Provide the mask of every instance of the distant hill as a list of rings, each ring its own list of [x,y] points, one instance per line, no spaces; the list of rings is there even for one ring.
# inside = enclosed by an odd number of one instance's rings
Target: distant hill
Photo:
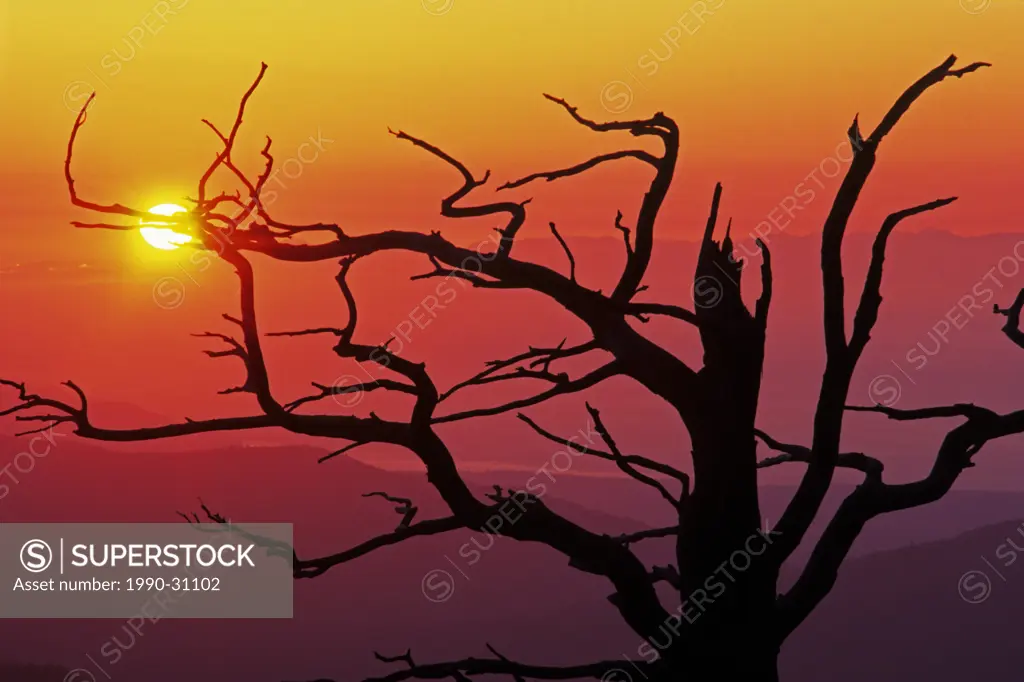
[[[323,678],[354,679],[391,670],[373,658],[372,652],[393,653],[412,647],[418,661],[487,654],[486,642],[509,656],[537,662],[572,663],[609,654],[630,655],[639,644],[607,602],[608,582],[570,569],[562,556],[540,545],[455,532],[400,543],[296,585],[295,619],[277,621],[158,621],[133,639],[119,620],[0,621],[2,648],[24,660],[91,669],[90,656],[118,682],[248,682]],[[929,682],[1002,678],[1017,653],[1024,601],[1024,560],[1006,568],[1005,583],[992,574],[992,597],[981,604],[966,604],[958,594],[958,579],[969,570],[988,570],[981,557],[997,564],[997,548],[1018,532],[1022,494],[956,490],[936,505],[873,521],[841,575],[835,592],[784,650],[785,682],[904,682],[919,668]],[[198,497],[235,520],[294,522],[299,555],[309,557],[333,552],[394,528],[398,518],[385,501],[360,496],[375,489],[412,498],[420,508],[418,519],[441,515],[445,510],[421,472],[386,471],[342,458],[320,466],[314,462],[323,452],[309,447],[227,448],[208,451],[145,453],[108,449],[70,440],[61,443],[0,500],[1,521],[175,521],[174,510],[198,510]],[[567,475],[550,485],[546,501],[569,518],[599,532],[616,534],[654,525],[662,513],[642,485],[630,479]],[[493,484],[522,486],[529,471],[497,471],[469,476],[472,487],[483,493]],[[637,548],[647,563],[664,563],[673,557],[670,542],[648,540]],[[765,487],[765,512],[770,520],[791,492],[787,487]],[[113,664],[101,653],[116,641],[125,654]],[[449,592],[424,590],[426,576]]]
[[[152,301],[155,273],[89,285],[89,302],[65,295],[67,285],[37,281],[0,287],[0,310],[6,298],[40,312],[41,321],[22,320],[22,333],[0,337],[0,374],[24,379],[36,390],[71,377],[88,391],[96,422],[122,426],[254,412],[251,396],[219,396],[215,392],[240,382],[239,363],[203,356],[210,340],[188,336],[204,330],[229,331],[220,314],[234,311],[236,284],[230,267],[204,271],[201,292],[192,285],[182,308],[164,311]],[[971,400],[1002,411],[1024,405],[1024,388],[1008,368],[1018,366],[1022,353],[999,332],[1004,319],[991,313],[993,303],[1007,305],[1024,282],[1020,233],[964,237],[934,230],[914,232],[900,228],[892,237],[885,268],[880,319],[852,384],[850,402],[897,397],[901,408]],[[427,316],[421,304],[438,286],[433,280],[409,281],[407,276],[423,272],[425,260],[418,254],[386,253],[352,272],[352,287],[361,301],[358,340],[375,344],[403,329],[401,355],[426,364],[442,389],[481,370],[485,361],[515,355],[531,345],[583,342],[587,331],[556,304],[532,294],[456,287],[457,297]],[[821,316],[820,237],[772,233],[769,238],[776,270],[759,425],[778,438],[807,443],[824,359]],[[585,399],[600,408],[622,449],[686,465],[688,436],[661,400],[642,393],[632,381],[615,379],[582,395],[569,395],[528,412],[552,431],[574,433],[586,424]],[[276,283],[259,302],[264,332],[343,323],[331,262],[308,268],[308,277],[296,277],[293,264],[259,262],[260,279]],[[538,470],[558,448],[534,434],[511,414],[441,428],[461,464]],[[882,458],[894,482],[925,474],[948,421],[895,424],[875,415],[848,414],[844,445]],[[363,378],[365,369],[339,360],[323,337],[267,338],[265,346],[276,392],[285,400],[311,393],[310,381],[330,383],[346,375]],[[697,250],[695,241],[659,240],[640,299],[693,306],[689,282]],[[963,473],[963,487],[1024,489],[1024,459],[1017,457],[1021,436],[989,444],[978,458],[980,465]],[[579,281],[592,288],[611,287],[624,259],[621,239],[614,233],[607,238],[571,237]],[[701,358],[694,328],[676,320],[655,318],[635,327],[698,366]],[[872,237],[857,220],[843,246],[851,307],[870,254]],[[312,440],[269,430],[211,435],[180,441],[190,448],[227,446],[237,443],[311,444]],[[565,254],[545,229],[539,239],[528,225],[517,242],[517,256],[565,270]],[[405,415],[409,409],[406,398],[390,400],[376,391],[353,407],[322,400],[315,408],[356,414]],[[441,413],[536,391],[536,382],[524,381],[506,392],[492,384],[442,403]],[[733,231],[738,249],[752,268],[742,280],[750,302],[758,295],[757,253],[748,231]],[[356,456],[394,468],[413,469],[419,465],[402,449],[368,446]],[[115,334],[93,314],[114,303],[131,306],[132,330]],[[765,482],[793,483],[800,466],[764,472]],[[76,343],[69,346],[60,334],[48,332],[51,319],[75,330]],[[607,463],[578,462],[580,471],[608,471]],[[181,448],[161,443],[133,446],[133,451]],[[23,426],[0,419],[0,434]],[[167,276],[185,277],[172,264]],[[451,238],[475,234],[453,230]]]
[[[782,656],[782,679],[791,682],[842,682],[926,680],[933,682],[960,682],[968,680],[1021,679],[1020,636],[1024,621],[1024,554],[1012,546],[1024,548],[1024,523],[1019,521],[986,526],[950,539],[857,558],[842,569],[836,589],[787,644]]]

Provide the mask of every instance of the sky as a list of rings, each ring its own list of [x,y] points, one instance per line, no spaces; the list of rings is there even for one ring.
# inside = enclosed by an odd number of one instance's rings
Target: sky
[[[866,133],[907,85],[954,53],[964,64],[981,59],[995,66],[929,90],[887,139],[850,229],[873,231],[888,212],[946,196],[960,196],[958,203],[900,228],[972,236],[1019,231],[1024,198],[1018,187],[1024,142],[1018,126],[1024,99],[1024,2],[1013,0],[867,0],[809,3],[708,0],[665,2],[446,0],[227,3],[208,0],[106,0],[101,5],[60,0],[45,2],[0,1],[0,83],[5,94],[0,239],[0,316],[9,331],[0,345],[0,363],[47,382],[85,375],[106,398],[124,400],[137,396],[140,362],[150,380],[172,384],[154,400],[189,394],[196,381],[213,382],[205,364],[201,381],[180,365],[203,361],[185,335],[216,326],[220,312],[234,312],[234,283],[223,267],[198,270],[146,246],[137,234],[74,229],[68,221],[95,219],[69,203],[61,166],[75,113],[92,91],[97,95],[77,142],[73,170],[81,196],[102,203],[119,202],[142,208],[195,196],[197,180],[220,146],[201,118],[226,128],[263,61],[269,70],[247,109],[235,159],[254,175],[262,168],[258,152],[269,134],[280,171],[269,184],[275,217],[286,222],[333,221],[352,233],[389,229],[442,230],[452,240],[479,243],[494,225],[488,219],[454,224],[438,216],[438,201],[461,183],[452,169],[388,134],[388,127],[422,137],[461,159],[478,175],[490,169],[494,182],[476,192],[487,198],[500,182],[634,145],[633,137],[586,131],[541,94],[560,95],[593,119],[644,118],[662,110],[681,127],[681,154],[674,183],[657,227],[659,238],[693,240],[700,234],[715,182],[724,183],[723,211],[743,233],[779,216],[779,208],[801,183],[818,188],[818,198],[777,229],[793,235],[816,235],[849,157],[844,135],[856,113]],[[541,183],[515,190],[515,199],[534,198],[522,237],[547,239],[550,219],[567,238],[612,237],[616,209],[632,224],[650,172],[625,161],[558,184]],[[281,314],[338,312],[327,268],[321,292],[294,291],[294,273],[268,268],[261,293]],[[172,279],[187,302],[168,313],[166,284]]]
[[[767,224],[776,272],[758,425],[781,440],[809,444],[824,355],[817,236],[850,157],[845,134],[856,114],[866,134],[906,87],[950,56],[994,65],[928,90],[884,142],[843,246],[850,299],[859,292],[873,233],[888,213],[943,197],[959,196],[955,204],[901,223],[888,252],[881,318],[849,391],[851,404],[895,396],[899,408],[970,401],[1005,412],[1024,405],[1017,365],[1024,356],[1002,334],[991,304],[1007,305],[1024,283],[1021,113],[1024,108],[1024,0],[261,0],[0,0],[0,377],[25,381],[32,392],[75,400],[61,382],[71,379],[89,395],[91,421],[112,428],[259,413],[251,395],[217,395],[245,379],[239,362],[202,354],[220,347],[192,334],[237,331],[220,316],[238,313],[237,280],[226,263],[150,248],[137,233],[75,229],[69,221],[100,218],[70,205],[62,165],[77,109],[95,92],[87,123],[78,136],[72,169],[82,198],[143,208],[195,198],[198,179],[222,146],[201,119],[228,128],[243,94],[266,62],[268,72],[249,103],[233,158],[253,176],[263,168],[259,152],[270,135],[278,169],[263,198],[275,218],[288,223],[335,222],[351,234],[393,229],[440,232],[453,241],[474,246],[491,237],[494,220],[449,221],[438,214],[440,201],[462,183],[453,169],[388,133],[389,127],[428,140],[494,180],[472,196],[487,199],[501,182],[637,145],[658,153],[652,141],[585,130],[541,94],[563,97],[592,119],[645,118],[662,111],[680,124],[682,146],[675,179],[657,224],[657,245],[642,300],[692,306],[692,267],[716,181],[724,184],[722,211],[750,254],[753,233]],[[115,460],[68,438],[20,489],[3,502],[41,517],[136,514],[151,508],[158,519],[201,495],[232,515],[267,505],[331,523],[329,551],[349,532],[362,534],[369,518],[330,503],[365,492],[361,478],[319,468],[311,452],[290,447],[277,463],[235,446],[298,442],[258,432],[162,443],[176,458]],[[551,302],[527,293],[461,288],[436,315],[423,309],[436,284],[407,280],[431,266],[411,254],[387,254],[358,261],[350,279],[361,309],[355,342],[380,343],[395,335],[403,357],[424,362],[442,390],[527,347],[585,342],[586,329]],[[568,271],[547,224],[552,220],[577,255],[579,281],[596,289],[614,284],[624,253],[614,214],[633,226],[651,170],[625,160],[558,183],[535,183],[504,194],[531,202],[515,255]],[[590,428],[584,401],[597,406],[622,449],[689,469],[687,435],[670,406],[618,377],[591,390],[527,410],[544,428],[570,435]],[[345,324],[333,263],[280,264],[253,255],[261,332]],[[528,479],[563,449],[534,435],[511,414],[438,427],[462,470],[513,469],[509,484]],[[847,417],[843,446],[885,460],[887,483],[926,475],[948,423],[896,424],[868,414]],[[309,383],[348,384],[368,378],[364,367],[335,358],[325,337],[265,340],[274,396],[283,402],[316,392]],[[989,444],[956,487],[1024,491],[1020,440]],[[656,319],[643,330],[696,367],[702,356],[694,327]],[[325,411],[401,418],[382,392],[323,406]],[[0,471],[26,479],[15,458],[28,445],[6,437],[26,425],[0,418]],[[356,456],[377,466],[423,469],[404,448],[370,445]],[[17,639],[56,656],[51,629],[18,627]],[[197,637],[191,632],[173,652],[212,652],[222,638]],[[451,409],[492,405],[508,398],[489,386]],[[366,580],[400,596],[419,593],[393,590],[391,571],[370,566]],[[766,470],[763,483],[793,483],[805,469]],[[790,219],[778,220],[801,186],[815,192]],[[364,629],[390,649],[397,634],[391,623]],[[574,466],[573,473],[614,473],[614,465],[599,460]],[[143,454],[148,445],[102,443],[105,452]],[[600,500],[612,512],[636,518],[625,498]],[[758,295],[757,271],[743,275],[748,300]],[[246,657],[258,663],[276,654],[269,645]],[[0,410],[12,404],[13,391],[0,386]],[[374,590],[352,592],[352,613]],[[90,637],[75,631],[75,660]],[[271,496],[266,483],[288,480]],[[345,443],[311,443],[335,451]],[[223,176],[215,189],[235,189]]]
[[[660,109],[676,119],[683,130],[682,157],[661,236],[693,237],[716,180],[723,180],[737,223],[755,224],[815,168],[823,183],[835,177],[846,129],[856,112],[867,129],[907,84],[954,52],[964,61],[989,60],[995,68],[930,92],[887,143],[872,189],[878,199],[913,202],[959,193],[965,200],[945,213],[942,228],[965,233],[1010,231],[1022,205],[1011,180],[1024,150],[1024,137],[1015,133],[1024,94],[1023,4],[1017,0],[869,0],[829,3],[759,3],[725,0],[658,2],[469,2],[465,0],[294,2],[215,3],[208,0],[108,0],[101,7],[59,0],[46,3],[0,2],[0,76],[8,99],[3,125],[5,226],[0,235],[3,260],[36,255],[41,234],[55,258],[75,257],[104,248],[94,235],[70,233],[66,220],[81,216],[67,203],[60,164],[74,112],[91,90],[98,92],[90,120],[81,137],[75,171],[84,193],[102,199],[154,205],[194,193],[196,180],[218,145],[201,118],[227,125],[241,95],[265,60],[270,69],[247,115],[241,145],[254,171],[264,134],[271,136],[281,164],[311,137],[329,141],[315,163],[289,166],[295,180],[279,175],[281,215],[337,220],[353,230],[416,226],[436,215],[437,198],[455,180],[449,171],[386,134],[388,125],[434,141],[480,172],[489,168],[500,181],[632,142],[584,131],[540,95],[546,91],[564,97],[593,117],[647,116]],[[582,197],[601,196],[632,209],[640,192],[601,191],[644,176],[627,162],[540,197],[542,208],[567,217],[565,233],[605,234],[609,226],[597,211],[566,210]],[[792,230],[814,232],[820,224],[810,215]]]

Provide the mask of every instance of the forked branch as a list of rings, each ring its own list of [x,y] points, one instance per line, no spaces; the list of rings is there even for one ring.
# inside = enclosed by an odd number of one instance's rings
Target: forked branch
[[[811,459],[811,450],[805,446],[781,442],[776,440],[760,429],[755,429],[754,433],[766,445],[782,454],[757,461],[757,469],[767,468],[781,464],[791,462],[809,463]],[[880,480],[885,465],[879,460],[859,452],[846,452],[839,455],[837,466],[859,470],[866,474],[868,478]]]
[[[664,156],[657,157],[639,150],[628,150],[605,154],[563,170],[534,174],[507,184],[503,187],[516,187],[536,179],[552,180],[576,175],[607,161],[623,158],[637,158],[653,166],[656,172],[648,191],[644,196],[636,223],[634,246],[630,246],[628,231],[623,230],[627,245],[627,261],[620,279],[610,297],[613,301],[623,304],[628,303],[640,288],[653,251],[655,222],[672,180],[678,155],[679,137],[678,127],[674,121],[660,112],[648,119],[599,123],[581,116],[576,108],[560,98],[545,94],[545,98],[563,107],[576,122],[596,132],[626,131],[635,136],[655,136],[661,139],[664,145]],[[621,230],[621,216],[615,222]]]
[[[779,599],[780,637],[784,638],[801,623],[831,590],[836,581],[839,568],[868,521],[879,515],[929,504],[941,498],[947,493],[964,470],[975,465],[972,459],[988,441],[1024,432],[1024,409],[1003,415],[968,403],[907,410],[878,405],[871,407],[847,407],[851,410],[880,413],[899,421],[941,418],[961,418],[963,422],[948,432],[937,452],[932,469],[926,477],[915,482],[895,485],[882,483],[880,479],[871,479],[857,488],[845,499],[819,539],[801,576],[789,591]]]
[[[633,465],[621,452],[602,421],[598,410],[587,403],[586,408],[594,423],[594,428],[608,447],[614,461],[622,471],[631,477],[654,488],[665,499],[677,509],[681,508],[681,502],[689,493],[688,478],[682,478],[683,484],[683,490],[678,497],[672,495],[660,481],[636,469]]]
[[[617,454],[596,449],[592,447],[575,442],[573,439],[561,437],[543,428],[525,414],[520,413],[516,416],[528,425],[537,433],[547,439],[565,446],[578,453],[618,463],[619,459],[627,465],[644,468],[676,479],[683,484],[684,489],[688,490],[691,481],[687,474],[669,465],[642,456]]]
[[[486,184],[491,174],[488,170],[481,179],[477,180],[464,164],[434,145],[401,131],[394,131],[389,128],[389,132],[398,139],[405,140],[435,156],[456,169],[462,175],[464,182],[462,186],[442,201],[441,214],[446,217],[455,218],[480,217],[504,213],[509,214],[509,220],[503,228],[496,228],[501,236],[497,254],[505,257],[509,256],[517,233],[526,220],[526,211],[525,207],[529,200],[521,202],[497,202],[467,207],[456,206],[456,203],[465,197],[476,188]]]
[[[927,73],[900,95],[868,138],[864,139],[856,119],[848,132],[854,154],[823,226],[821,253],[823,296],[823,313],[826,359],[814,420],[810,463],[795,494],[776,526],[779,536],[772,549],[774,559],[779,566],[799,545],[818,512],[829,488],[838,459],[846,398],[857,362],[867,342],[878,311],[882,262],[889,232],[905,217],[949,204],[951,199],[940,200],[889,216],[879,233],[854,326],[853,338],[847,343],[842,246],[847,225],[862,190],[874,166],[878,145],[919,97],[932,86],[952,76],[958,78],[988,65],[980,61],[959,69],[952,68],[957,58],[953,54],[941,64]]]

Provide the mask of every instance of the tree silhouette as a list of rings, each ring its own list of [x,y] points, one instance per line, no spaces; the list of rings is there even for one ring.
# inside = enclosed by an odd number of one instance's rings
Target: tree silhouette
[[[876,161],[878,147],[919,96],[949,77],[962,77],[988,64],[955,67],[952,55],[905,90],[866,138],[855,118],[848,131],[853,157],[823,226],[821,248],[825,363],[809,446],[779,442],[755,426],[774,276],[768,246],[761,241],[760,295],[751,311],[740,297],[744,263],[735,256],[729,229],[716,241],[722,186],[715,187],[693,278],[695,307],[636,301],[652,255],[658,214],[672,181],[679,148],[679,126],[662,112],[639,120],[596,122],[562,99],[545,95],[583,127],[596,133],[624,133],[656,143],[659,153],[637,148],[606,153],[563,169],[536,173],[502,185],[499,190],[575,176],[604,163],[628,158],[650,167],[654,174],[631,229],[619,213],[613,226],[623,233],[626,262],[610,294],[584,287],[575,278],[576,259],[552,222],[549,228],[569,259],[569,275],[513,256],[516,237],[527,218],[527,200],[472,204],[463,200],[488,181],[438,147],[399,130],[390,132],[459,171],[463,184],[440,203],[443,217],[502,216],[506,221],[494,250],[465,249],[435,232],[386,231],[352,236],[334,224],[293,225],[273,219],[259,198],[275,164],[269,137],[262,151],[265,169],[252,181],[231,159],[246,105],[265,73],[266,64],[243,97],[232,126],[226,134],[204,119],[223,146],[202,177],[189,215],[169,218],[234,267],[240,283],[240,316],[223,315],[241,334],[204,333],[226,345],[209,356],[237,356],[245,366],[245,382],[227,391],[253,393],[261,411],[251,416],[189,421],[151,428],[110,429],[91,423],[85,392],[69,380],[79,404],[29,393],[22,383],[3,381],[19,393],[16,405],[1,412],[46,425],[70,423],[80,437],[104,441],[142,441],[201,433],[279,427],[295,433],[350,441],[337,454],[369,443],[389,443],[409,449],[424,463],[428,479],[450,510],[449,516],[416,521],[413,502],[374,492],[399,506],[402,521],[395,530],[329,556],[294,560],[295,578],[310,578],[382,547],[462,528],[545,545],[568,558],[570,568],[606,578],[612,592],[609,600],[628,626],[646,642],[635,663],[648,680],[716,680],[732,673],[757,681],[778,680],[777,656],[782,644],[832,589],[843,561],[865,523],[879,515],[926,504],[941,498],[988,440],[1024,431],[1024,411],[1002,415],[970,403],[910,410],[846,404],[851,379],[878,317],[887,239],[902,220],[950,204],[955,198],[940,199],[892,213],[879,228],[849,334],[841,249],[850,215]],[[595,407],[585,406],[605,449],[581,445],[553,433],[523,413],[518,416],[540,436],[616,464],[626,474],[652,488],[672,505],[678,523],[616,538],[593,532],[565,519],[528,491],[496,489],[483,500],[470,491],[436,425],[523,410],[557,396],[579,393],[613,376],[625,376],[672,406],[691,438],[693,480],[677,466],[621,452]],[[476,288],[530,290],[553,300],[588,328],[593,337],[579,344],[529,348],[517,356],[489,363],[483,371],[442,392],[422,365],[380,344],[357,343],[357,300],[347,278],[355,262],[388,250],[426,255],[433,269],[414,278],[458,279]],[[336,282],[348,312],[344,326],[306,329],[262,336],[326,335],[338,356],[387,370],[382,378],[345,386],[314,385],[319,393],[283,402],[272,390],[256,316],[253,272],[246,251],[289,262],[340,261]],[[957,418],[961,422],[945,436],[930,474],[914,483],[885,484],[882,462],[865,454],[840,451],[844,413],[851,410],[875,412],[894,420]],[[383,680],[455,678],[505,673],[516,679],[613,678],[626,663],[620,658],[567,668],[513,662],[492,650],[493,657],[424,664],[407,654],[378,659],[400,666]],[[839,467],[858,469],[865,476],[829,522],[795,584],[781,595],[777,588],[780,568],[805,538]],[[305,411],[328,396],[378,390],[403,394],[413,402],[406,421]],[[757,482],[758,469],[789,462],[807,465],[800,484],[776,526],[762,529]],[[650,316],[664,316],[697,329],[704,351],[702,367],[693,368],[637,330]],[[541,382],[547,387],[522,399],[461,411],[444,411],[444,402],[462,388],[525,381]],[[65,171],[72,204],[102,214],[146,219],[147,213],[118,204],[94,204],[78,196],[70,169],[74,144],[92,97],[76,118],[68,143]],[[652,536],[675,538],[676,565],[648,569],[631,546]],[[247,193],[208,195],[207,183],[218,169],[232,174]],[[575,378],[553,366],[592,353],[608,360]],[[1023,346],[1017,325],[1024,294],[1006,311],[1008,336]],[[668,582],[683,601],[679,609],[662,603],[655,586]],[[514,523],[492,523],[512,503],[522,511]],[[135,230],[137,225],[74,223],[79,227]],[[757,440],[781,454],[758,461]],[[739,552],[748,565],[723,578]]]

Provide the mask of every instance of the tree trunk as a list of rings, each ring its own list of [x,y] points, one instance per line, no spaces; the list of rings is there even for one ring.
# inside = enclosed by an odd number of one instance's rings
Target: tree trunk
[[[734,680],[745,682],[779,682],[777,667],[777,652],[753,650],[740,646],[733,646],[729,652],[721,652],[714,656],[694,655],[675,677],[676,682],[730,682]]]
[[[616,672],[621,674],[607,674],[604,682],[730,682],[734,679],[746,682],[779,682],[778,665],[778,648],[771,644],[772,638],[760,632],[758,637],[752,639],[727,635],[724,639],[703,646],[687,644],[676,648],[660,650],[661,658],[651,666],[641,666],[631,669],[625,666]],[[651,638],[652,651],[663,645],[674,636],[668,627],[663,632]],[[650,653],[645,657],[648,662],[654,660],[654,654]],[[737,623],[737,628],[743,628],[743,623]]]
[[[674,666],[682,672],[678,680],[723,680],[735,677],[753,682],[775,682],[778,678],[776,662],[779,648],[775,618],[777,571],[767,552],[774,539],[760,515],[756,476],[753,422],[749,411],[730,409],[726,401],[710,400],[708,414],[701,427],[693,430],[695,486],[680,514],[681,529],[677,544],[677,560],[680,574],[679,641],[686,650]]]
[[[656,655],[661,657],[652,669],[622,670],[628,674],[620,677],[627,682],[725,682],[735,679],[747,682],[779,682],[777,663],[779,648],[772,630],[750,625],[764,621],[755,614],[734,613],[730,628],[729,619],[720,619],[725,629],[717,629],[713,634],[709,628],[697,635],[697,623],[690,625],[684,617],[681,624],[671,623],[649,639],[650,649],[641,652],[647,661],[653,661]],[[614,682],[623,682],[617,677]],[[611,677],[606,682],[613,682]]]

